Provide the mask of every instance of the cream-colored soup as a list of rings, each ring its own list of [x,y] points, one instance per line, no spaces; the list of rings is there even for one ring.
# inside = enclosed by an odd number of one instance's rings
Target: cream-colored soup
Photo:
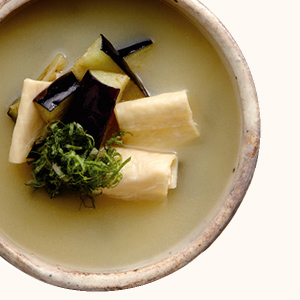
[[[185,238],[204,227],[218,206],[234,173],[239,149],[241,128],[239,107],[231,78],[215,50],[202,33],[171,7],[155,0],[121,0],[99,1],[59,0],[50,1],[42,0],[33,3],[0,25],[0,80],[1,84],[0,117],[1,146],[0,167],[0,232],[12,241],[32,254],[48,261],[85,270],[101,271],[126,269],[157,258],[175,250]],[[151,95],[185,89],[189,90],[189,99],[194,118],[200,128],[200,137],[188,144],[177,149],[179,161],[178,186],[176,190],[170,190],[167,202],[127,202],[102,197],[96,200],[96,209],[80,208],[80,199],[74,194],[64,194],[52,200],[43,190],[35,191],[23,184],[30,179],[30,167],[26,165],[16,165],[8,163],[8,155],[14,123],[6,115],[8,105],[20,93],[23,80],[27,77],[35,79],[59,51],[65,54],[70,66],[102,32],[118,48],[145,38],[151,38],[155,44],[135,70],[142,79]]]

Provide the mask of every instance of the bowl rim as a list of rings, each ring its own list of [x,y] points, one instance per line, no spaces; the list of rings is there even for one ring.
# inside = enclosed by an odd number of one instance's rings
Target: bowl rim
[[[229,68],[232,72],[240,99],[242,115],[242,137],[239,164],[235,171],[235,180],[223,204],[210,224],[188,244],[177,252],[155,263],[133,270],[109,273],[91,273],[71,270],[48,263],[30,255],[24,254],[4,237],[0,236],[0,256],[24,272],[42,281],[59,287],[78,290],[93,291],[99,291],[116,290],[130,288],[146,284],[168,275],[184,266],[208,248],[225,228],[234,215],[243,199],[252,179],[257,162],[260,142],[260,115],[257,94],[250,70],[242,53],[232,36],[218,18],[203,4],[197,0],[163,0],[181,11],[192,20],[194,24],[203,28],[210,39],[218,48],[228,63]],[[1,0],[0,5],[0,21],[23,5],[32,1],[30,0]]]

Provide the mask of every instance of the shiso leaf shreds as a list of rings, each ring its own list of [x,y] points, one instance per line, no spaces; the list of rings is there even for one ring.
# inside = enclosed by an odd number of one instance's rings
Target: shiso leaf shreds
[[[83,127],[79,124],[75,122],[67,124],[60,121],[56,121],[49,124],[47,128],[47,133],[45,137],[41,137],[36,140],[35,144],[30,153],[28,163],[33,165],[32,172],[33,179],[26,184],[33,188],[45,187],[52,199],[59,194],[64,186],[78,191],[82,200],[87,196],[91,198],[93,207],[94,207],[94,197],[102,194],[103,188],[112,188],[116,186],[122,178],[121,170],[125,164],[129,162],[130,158],[124,161],[113,145],[122,146],[122,137],[125,133],[119,132],[115,133],[105,144],[104,148],[100,150],[96,149],[93,137],[86,133]]]

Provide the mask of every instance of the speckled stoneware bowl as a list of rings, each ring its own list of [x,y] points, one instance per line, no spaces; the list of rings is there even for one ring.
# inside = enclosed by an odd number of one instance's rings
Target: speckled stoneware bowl
[[[230,189],[216,213],[205,229],[188,242],[179,250],[173,252],[170,256],[149,265],[124,272],[100,273],[88,273],[70,269],[66,269],[59,266],[42,261],[11,244],[4,236],[0,236],[0,255],[5,259],[18,268],[34,277],[51,284],[61,287],[80,290],[113,290],[129,288],[145,284],[163,277],[183,267],[211,245],[230,221],[240,204],[247,190],[253,175],[257,160],[260,137],[260,121],[259,110],[256,92],[250,72],[241,51],[229,33],[219,20],[201,3],[196,0],[164,0],[186,15],[190,20],[204,32],[223,58],[235,81],[237,93],[239,97],[242,113],[242,144],[239,157],[239,164],[235,171],[235,176]],[[0,21],[20,7],[31,1],[25,0],[0,0]]]

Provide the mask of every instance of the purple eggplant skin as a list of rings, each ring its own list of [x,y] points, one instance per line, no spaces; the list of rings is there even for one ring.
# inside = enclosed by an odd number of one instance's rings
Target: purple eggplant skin
[[[149,97],[149,93],[140,79],[134,72],[132,72],[130,68],[119,52],[103,34],[100,34],[102,41],[101,50],[111,57],[114,62],[121,68],[140,89],[143,93],[145,97]]]
[[[110,118],[112,117],[117,98],[120,92],[120,89],[109,86],[102,83],[87,70],[81,82],[81,89],[73,103],[67,118],[67,122],[75,121],[83,126],[84,130],[94,138],[95,142],[95,147],[99,148],[102,142]]]
[[[118,49],[119,57],[120,55],[123,59],[124,58],[137,51],[143,48],[152,44],[153,44],[152,40],[151,39],[147,39],[130,45],[122,48],[120,49]]]
[[[68,97],[75,93],[78,89],[79,91],[80,85],[74,74],[72,72],[68,72],[57,79],[46,89],[39,94],[34,100],[36,102],[41,105],[45,108],[50,112],[54,110],[63,101]]]

